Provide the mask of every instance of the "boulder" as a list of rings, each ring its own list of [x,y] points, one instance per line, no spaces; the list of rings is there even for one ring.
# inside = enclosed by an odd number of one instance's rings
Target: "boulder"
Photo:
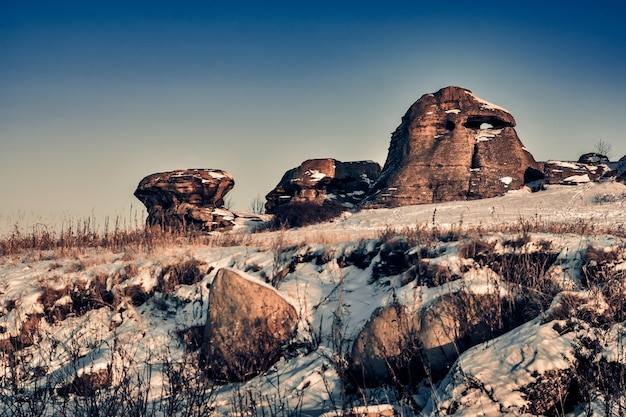
[[[605,164],[588,164],[577,162],[559,161],[551,160],[544,163],[544,175],[545,173],[544,184],[578,185],[582,183],[595,182],[599,181],[608,175],[613,171]]]
[[[573,332],[559,333],[554,327],[554,323],[540,325],[540,320],[533,320],[509,332],[497,339],[461,356],[446,377],[440,384],[423,411],[423,415],[454,415],[458,416],[483,415],[509,415],[513,416],[564,415],[564,403],[576,398],[569,397],[577,390],[570,390],[574,377],[577,363],[572,345]]]
[[[246,380],[266,370],[280,358],[282,346],[294,335],[296,329],[297,315],[296,309],[272,287],[242,272],[225,268],[219,270],[210,288],[208,314],[202,347],[209,373],[215,379],[229,382]]]
[[[587,153],[580,156],[578,160],[578,163],[589,165],[596,165],[607,164],[610,162],[607,156],[593,152],[591,153]]]
[[[424,372],[421,364],[417,336],[419,323],[414,314],[410,314],[403,305],[392,305],[377,309],[356,338],[352,350],[352,366],[355,377],[367,385],[379,385],[383,383],[390,384]]]
[[[266,203],[265,207],[267,213],[274,213],[277,207],[284,204],[309,202],[321,205],[328,200],[333,200],[347,207],[352,207],[359,203],[367,194],[370,187],[379,176],[381,169],[378,163],[371,161],[343,162],[329,158],[324,159],[313,159],[305,161],[299,166],[286,172],[276,187],[266,195]]]
[[[496,337],[514,327],[514,318],[510,307],[511,303],[495,294],[473,294],[461,291],[459,292],[442,295],[426,307],[421,314],[419,338],[423,352],[424,363],[434,378],[439,378],[444,376],[461,353],[471,347]]]
[[[140,181],[134,194],[146,207],[148,212],[147,222],[148,226],[158,226],[164,229],[173,230],[180,230],[187,229],[209,231],[218,228],[228,228],[234,224],[234,214],[224,208],[224,196],[234,187],[234,180],[231,174],[221,170],[207,169],[188,169],[152,174],[147,176]]]
[[[516,134],[514,117],[506,110],[479,98],[467,89],[451,86],[423,96],[409,108],[398,127],[392,135],[387,158],[381,174],[363,205],[371,207],[390,207],[448,201],[487,198],[497,196],[543,179],[541,167],[524,147]]]

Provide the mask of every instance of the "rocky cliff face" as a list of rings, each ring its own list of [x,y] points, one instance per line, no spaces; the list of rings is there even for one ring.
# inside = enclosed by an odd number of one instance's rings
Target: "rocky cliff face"
[[[515,121],[512,115],[504,109],[479,98],[470,91],[459,87],[446,87],[433,94],[426,94],[411,106],[392,136],[387,159],[382,172],[365,203],[366,207],[390,207],[446,201],[487,198],[498,196],[542,178],[542,168],[523,146],[514,129]]]
[[[285,204],[309,202],[321,205],[327,200],[333,200],[342,204],[347,207],[351,207],[359,203],[367,194],[370,187],[380,174],[380,164],[370,161],[344,162],[329,158],[324,159],[313,159],[305,161],[299,166],[286,172],[276,187],[266,195],[266,211],[273,214],[278,206]]]
[[[224,196],[234,187],[234,180],[231,174],[221,170],[207,169],[188,169],[152,174],[147,176],[140,181],[134,194],[146,207],[148,212],[147,225],[152,226],[157,226],[167,229],[179,230],[184,228],[207,231],[219,228],[231,227],[234,217],[232,213],[224,209]]]

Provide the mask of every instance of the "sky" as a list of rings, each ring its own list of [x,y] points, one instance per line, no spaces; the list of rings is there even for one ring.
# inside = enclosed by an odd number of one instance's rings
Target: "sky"
[[[600,141],[610,143],[615,161],[626,154],[622,123],[626,115],[626,3],[615,1],[551,2],[453,1],[220,1],[59,1],[0,0],[0,228],[18,222],[28,227],[89,217],[100,223],[106,218],[133,221],[144,208],[132,195],[139,181],[148,174],[186,168],[216,168],[233,173],[236,185],[226,199],[234,210],[248,210],[253,200],[270,192],[285,172],[308,159],[332,157],[342,161],[371,160],[384,164],[391,134],[410,105],[424,95],[449,85],[463,86],[484,99],[508,109],[516,119],[518,136],[536,160],[576,160]]]

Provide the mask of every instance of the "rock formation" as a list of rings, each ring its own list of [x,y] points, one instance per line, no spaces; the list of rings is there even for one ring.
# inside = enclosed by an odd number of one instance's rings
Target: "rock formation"
[[[370,161],[343,162],[328,158],[326,159],[313,159],[305,161],[299,166],[286,172],[278,184],[266,197],[266,209],[267,213],[273,213],[278,206],[291,203],[310,202],[322,205],[327,200],[333,200],[349,207],[356,205],[366,196],[370,187],[378,177],[381,169],[378,163]]]
[[[576,185],[576,184],[599,181],[604,175],[611,171],[607,165],[589,164],[574,162],[550,160],[544,163],[545,180],[544,178],[545,185],[546,184]]]
[[[621,160],[617,162],[610,162],[606,156],[595,153],[588,153],[580,156],[577,162],[551,160],[544,163],[545,184],[576,185],[582,183],[608,181],[615,180],[620,182],[624,182],[624,176],[626,172],[626,161]]]
[[[210,288],[208,314],[203,345],[203,351],[207,361],[208,371],[214,379],[229,381],[241,381],[266,370],[280,357],[281,347],[294,335],[297,319],[296,309],[280,295],[274,288],[244,273],[229,269],[220,269]]]
[[[141,180],[134,194],[146,207],[148,212],[147,224],[173,230],[190,229],[208,231],[218,228],[223,228],[233,226],[234,214],[224,209],[224,196],[234,187],[234,181],[232,175],[222,170],[204,169],[191,169],[151,174]]]
[[[543,175],[540,166],[523,146],[514,129],[515,121],[512,115],[504,109],[481,99],[465,88],[451,86],[423,96],[409,108],[400,125],[392,135],[388,156],[382,172],[365,203],[365,207],[390,207],[448,201],[495,197],[541,179]]]

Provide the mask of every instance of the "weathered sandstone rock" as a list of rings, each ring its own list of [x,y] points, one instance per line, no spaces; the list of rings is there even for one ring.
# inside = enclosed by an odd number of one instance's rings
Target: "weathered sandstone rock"
[[[426,366],[434,377],[441,377],[447,373],[450,367],[462,352],[475,345],[497,337],[514,326],[514,319],[508,303],[495,294],[472,294],[462,291],[441,296],[432,303],[422,312],[421,318],[419,337],[423,351],[424,361]]]
[[[192,229],[208,231],[218,228],[232,227],[234,217],[233,213],[223,209],[225,195],[234,187],[234,181],[232,175],[222,170],[204,169],[190,169],[151,174],[141,180],[134,194],[146,207],[148,212],[147,224],[151,226],[159,226],[165,229]]]
[[[227,381],[241,381],[267,370],[280,356],[282,346],[294,335],[297,319],[297,313],[294,307],[288,302],[272,287],[244,273],[230,269],[220,269],[210,287],[208,315],[202,349],[206,358],[209,373],[216,379]]]
[[[573,185],[590,182],[596,182],[612,171],[607,164],[588,164],[577,162],[557,161],[551,160],[544,163],[544,170],[545,176],[544,180],[545,184],[552,184]]]
[[[352,351],[353,370],[356,377],[367,384],[391,383],[409,376],[412,371],[418,373],[423,370],[420,359],[419,346],[417,339],[419,322],[414,314],[410,314],[403,305],[392,305],[377,309],[355,340]]]
[[[305,161],[299,166],[286,172],[278,184],[266,197],[266,209],[267,213],[273,213],[278,206],[291,203],[310,202],[322,205],[327,200],[331,199],[350,207],[359,203],[367,194],[370,187],[380,174],[380,164],[370,161],[343,162],[329,158],[324,159],[313,159]]]
[[[495,197],[541,179],[543,175],[540,166],[523,146],[514,129],[515,121],[512,115],[504,109],[481,99],[465,88],[451,86],[423,96],[409,108],[401,123],[392,135],[388,156],[382,172],[364,205],[371,207],[387,207],[448,201]]]
[[[576,185],[581,183],[611,181],[615,180],[619,182],[624,182],[624,178],[626,174],[626,156],[616,162],[610,162],[606,156],[595,153],[588,153],[582,155],[577,162],[561,161],[557,161],[551,160],[544,163],[545,181],[546,184]]]

